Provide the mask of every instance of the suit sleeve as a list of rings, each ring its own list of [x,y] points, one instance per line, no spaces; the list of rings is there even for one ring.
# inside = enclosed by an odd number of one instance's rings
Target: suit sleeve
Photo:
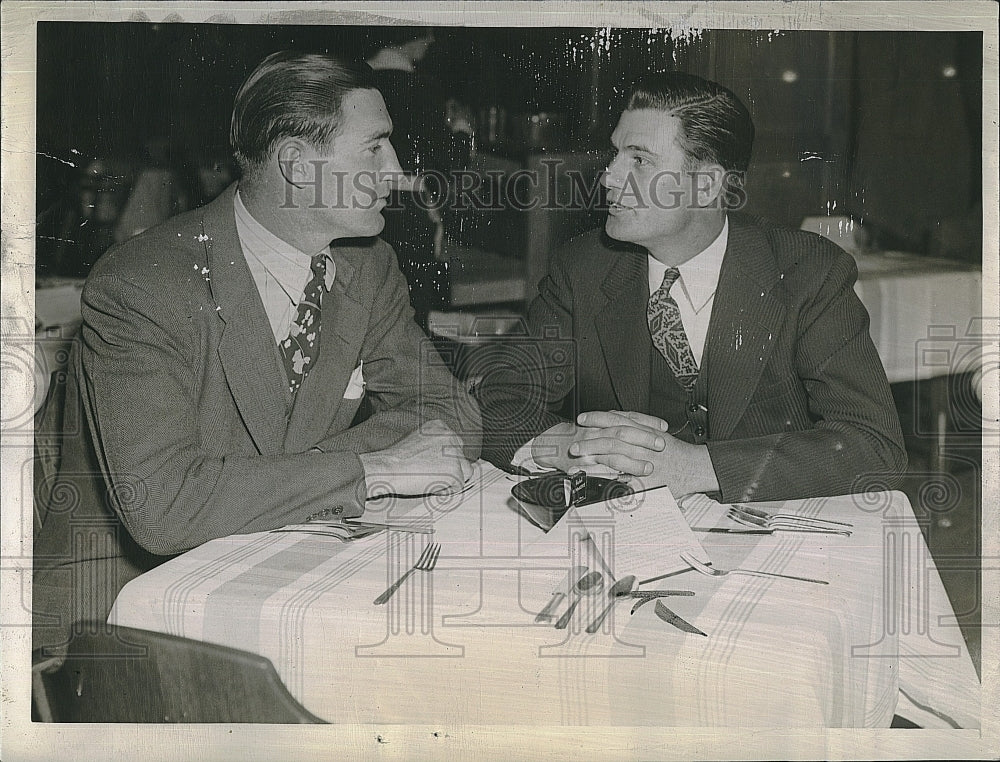
[[[361,352],[367,395],[373,406],[374,413],[362,423],[319,443],[318,448],[324,451],[345,450],[356,452],[368,452],[386,448],[431,420],[441,420],[463,440],[463,454],[470,460],[479,458],[481,442],[481,420],[478,406],[460,381],[455,379],[430,340],[414,322],[405,279],[397,267],[395,255],[385,246],[379,259],[381,271],[373,279],[375,286],[370,320]]]
[[[574,389],[576,378],[575,354],[572,350],[573,324],[573,291],[559,253],[552,258],[549,274],[539,282],[539,293],[530,306],[528,319],[530,335],[526,337],[513,336],[493,344],[478,356],[476,364],[480,377],[475,389],[483,416],[483,458],[502,468],[509,469],[516,453],[526,442],[564,420],[557,412]]]
[[[135,540],[149,552],[165,555],[181,552],[211,539],[231,534],[255,532],[302,521],[324,509],[346,516],[361,515],[364,505],[363,471],[358,456],[350,452],[292,454],[271,457],[236,455],[215,456],[202,443],[198,419],[198,338],[189,320],[134,284],[110,275],[89,281],[84,292],[80,371],[88,418],[114,509]]]
[[[900,425],[884,370],[869,334],[869,316],[852,288],[858,273],[852,258],[839,255],[815,295],[799,314],[796,360],[797,373],[806,392],[812,428],[751,438],[707,443],[724,502],[782,499],[847,494],[870,488],[888,489],[897,485],[907,461]]]

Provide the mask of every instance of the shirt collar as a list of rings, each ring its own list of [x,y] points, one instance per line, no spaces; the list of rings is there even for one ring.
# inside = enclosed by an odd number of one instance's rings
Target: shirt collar
[[[255,258],[279,285],[293,303],[297,304],[302,294],[304,285],[309,280],[312,255],[304,253],[275,235],[254,218],[243,203],[238,189],[234,196],[234,208],[237,231],[245,256]],[[315,254],[325,256],[327,260],[325,283],[325,288],[329,291],[335,279],[336,266],[328,246]]]
[[[727,217],[719,234],[704,250],[678,267],[680,274],[679,281],[686,294],[689,301],[696,311],[704,307],[713,296],[717,288],[723,261],[728,242],[729,223]],[[650,294],[656,291],[662,283],[667,266],[648,254],[648,277]]]

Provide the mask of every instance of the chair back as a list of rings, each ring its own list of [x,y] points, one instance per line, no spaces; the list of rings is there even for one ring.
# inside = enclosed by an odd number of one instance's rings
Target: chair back
[[[66,659],[59,665],[37,675],[35,689],[45,694],[35,698],[36,706],[43,706],[53,722],[110,722],[323,723],[295,700],[282,683],[271,662],[265,657],[226,647],[159,633],[99,623],[83,623],[83,634],[76,634],[68,643]]]

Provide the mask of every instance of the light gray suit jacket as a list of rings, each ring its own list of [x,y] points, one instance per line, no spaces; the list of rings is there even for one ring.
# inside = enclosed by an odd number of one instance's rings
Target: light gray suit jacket
[[[64,438],[61,472],[35,543],[35,625],[64,627],[76,618],[104,617],[123,583],[169,556],[224,535],[262,531],[324,515],[356,516],[364,511],[364,474],[357,453],[385,449],[429,419],[441,419],[463,437],[467,457],[479,456],[479,411],[413,320],[405,283],[391,248],[379,239],[359,239],[331,247],[338,273],[332,290],[324,297],[320,355],[291,406],[286,376],[264,308],[240,248],[233,212],[234,186],[205,207],[177,217],[107,252],[94,267],[83,292],[83,323],[67,383],[67,409],[79,407],[68,419],[80,424]],[[344,397],[349,380],[362,360],[369,418],[352,427],[362,399]]]

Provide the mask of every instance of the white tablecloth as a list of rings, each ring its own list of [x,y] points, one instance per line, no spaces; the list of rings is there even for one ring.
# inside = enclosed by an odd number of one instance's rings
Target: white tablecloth
[[[366,724],[720,726],[789,727],[888,726],[903,690],[925,725],[979,727],[979,683],[950,606],[906,497],[897,492],[785,503],[783,509],[847,520],[856,526],[852,537],[779,533],[772,535],[707,533],[699,530],[728,524],[724,507],[700,495],[682,501],[685,515],[718,568],[744,567],[826,579],[829,585],[731,575],[712,579],[689,570],[642,587],[694,590],[695,596],[666,598],[669,607],[708,635],[685,634],[657,619],[652,603],[630,616],[628,603],[620,603],[598,634],[582,632],[606,598],[585,600],[568,631],[534,623],[534,617],[580,554],[572,531],[561,524],[547,536],[518,513],[508,494],[514,478],[482,465],[474,487],[460,498],[397,502],[368,509],[378,517],[431,516],[443,552],[435,572],[414,574],[385,607],[372,605],[376,596],[413,563],[429,536],[393,532],[350,543],[304,534],[256,534],[219,539],[184,554],[130,582],[119,595],[109,621],[250,650],[270,658],[291,692],[312,712],[333,722]],[[615,557],[611,528],[598,538],[618,577],[628,573],[628,558]]]
[[[922,380],[944,375],[977,370],[983,363],[984,342],[988,339],[995,344],[996,337],[983,337],[982,270],[967,264],[897,252],[855,254],[859,272],[856,290],[871,316],[870,332],[891,383]]]

